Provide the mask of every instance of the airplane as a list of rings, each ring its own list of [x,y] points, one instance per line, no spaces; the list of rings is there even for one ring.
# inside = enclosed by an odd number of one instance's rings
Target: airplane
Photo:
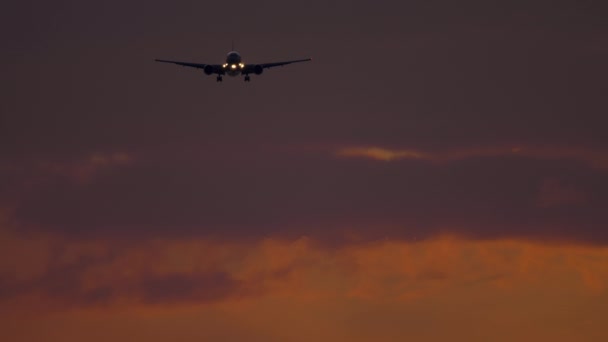
[[[167,60],[155,59],[156,62],[171,63],[183,66],[203,69],[204,73],[208,75],[217,74],[216,82],[222,82],[222,75],[235,76],[244,75],[244,81],[249,82],[251,81],[249,74],[254,74],[258,75],[262,74],[265,69],[295,63],[311,61],[312,58],[293,60],[280,62],[256,64],[243,64],[241,55],[235,51],[230,51],[227,56],[224,64],[204,64],[184,62]]]

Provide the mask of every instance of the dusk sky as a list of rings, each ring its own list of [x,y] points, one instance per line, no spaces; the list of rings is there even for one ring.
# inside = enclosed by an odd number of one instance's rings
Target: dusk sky
[[[0,341],[321,341],[608,341],[608,8],[601,1],[494,0],[333,1],[129,2],[110,0],[103,2],[61,0],[49,2],[9,0],[0,10],[0,266]],[[199,63],[222,64],[233,40],[246,65],[312,57],[314,61],[270,69],[249,81],[225,76],[221,84],[197,69],[153,62],[156,58]]]

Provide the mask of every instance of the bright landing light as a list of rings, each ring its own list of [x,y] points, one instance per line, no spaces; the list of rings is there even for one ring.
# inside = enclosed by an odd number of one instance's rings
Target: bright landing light
[[[236,69],[237,65],[236,64],[232,64],[231,67],[231,69]]]

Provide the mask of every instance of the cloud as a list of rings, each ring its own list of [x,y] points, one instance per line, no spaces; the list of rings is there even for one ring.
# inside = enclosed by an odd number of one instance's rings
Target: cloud
[[[49,267],[41,276],[23,279],[7,274],[0,277],[0,301],[11,303],[15,300],[35,307],[38,312],[64,310],[79,308],[98,307],[102,308],[129,305],[181,305],[194,303],[198,305],[220,301],[235,296],[245,296],[239,282],[223,271],[197,272],[193,274],[183,273],[149,273],[147,268],[135,268],[136,275],[133,277],[121,275],[102,275],[104,268],[112,268],[113,259],[102,262],[82,256],[78,261]],[[118,256],[122,263],[127,255]],[[120,272],[120,268],[115,270]]]
[[[123,334],[138,338],[137,331],[155,332],[145,337],[152,341],[161,340],[167,330],[185,338],[206,338],[227,336],[221,331],[227,329],[239,338],[295,340],[301,330],[309,327],[316,340],[348,339],[366,341],[380,336],[386,340],[429,336],[429,330],[416,327],[421,324],[442,328],[436,331],[453,331],[462,319],[480,321],[478,333],[488,338],[498,331],[514,334],[509,327],[539,316],[544,327],[559,326],[569,330],[569,337],[601,336],[605,330],[598,320],[608,303],[608,251],[605,247],[567,243],[552,243],[513,239],[478,240],[447,235],[409,241],[387,238],[374,240],[356,238],[329,247],[325,241],[311,237],[250,239],[231,238],[218,240],[196,237],[167,239],[145,238],[129,241],[122,239],[77,239],[38,232],[20,233],[2,228],[0,238],[0,316],[10,327],[0,333],[2,337],[11,340],[40,334],[52,341],[83,337],[102,322],[105,330],[98,333],[107,338],[127,322],[147,329],[121,330]],[[534,328],[537,336],[547,336],[549,329]],[[412,325],[401,330],[402,320]],[[56,329],[64,318],[66,328]],[[32,329],[43,322],[49,322],[37,329]]]
[[[92,154],[86,158],[66,162],[48,161],[42,161],[37,166],[45,173],[66,177],[78,183],[90,182],[92,178],[100,172],[116,167],[127,165],[132,163],[132,156],[126,153],[119,152],[108,154]]]
[[[376,160],[389,161],[403,159],[424,159],[431,160],[433,159],[431,155],[419,151],[409,150],[394,150],[375,147],[352,147],[346,148],[339,149],[336,153],[337,156],[342,157],[365,157]]]
[[[435,162],[451,162],[459,160],[475,158],[508,157],[516,156],[549,160],[569,159],[583,162],[592,167],[603,169],[608,169],[608,151],[603,150],[578,148],[540,147],[524,147],[516,145],[512,147],[461,148],[459,149],[432,151],[426,151],[414,149],[396,149],[376,147],[344,147],[336,149],[335,155],[339,157],[350,158],[358,157],[381,161],[393,161],[405,159],[418,159]]]
[[[351,243],[338,249],[324,247],[316,241],[305,237],[293,240],[269,239],[239,243],[203,240],[143,241],[115,250],[112,242],[82,242],[80,246],[72,242],[49,242],[58,253],[48,255],[46,268],[40,275],[33,275],[26,260],[20,257],[13,261],[19,266],[15,275],[10,277],[5,264],[0,270],[0,299],[6,309],[43,315],[47,312],[79,310],[110,310],[130,308],[178,308],[213,307],[226,309],[247,307],[266,300],[287,300],[295,303],[354,300],[375,303],[408,303],[425,300],[461,289],[468,291],[485,291],[500,297],[513,293],[522,293],[536,288],[585,296],[605,296],[608,289],[608,273],[604,266],[608,259],[606,248],[569,245],[548,245],[509,239],[477,241],[445,236],[417,242],[383,240],[365,243]],[[31,248],[29,242],[20,241],[25,252]]]
[[[167,151],[130,158],[136,161],[123,168],[122,160],[111,170],[99,172],[85,183],[75,182],[69,177],[57,175],[31,185],[26,192],[15,190],[17,200],[6,196],[2,201],[12,206],[11,219],[19,231],[48,233],[76,237],[116,238],[161,237],[179,238],[184,236],[247,239],[278,235],[292,237],[306,234],[316,238],[343,239],[345,235],[356,235],[370,239],[388,236],[405,239],[422,238],[448,232],[479,238],[516,237],[540,238],[605,243],[608,238],[603,229],[607,219],[604,212],[608,191],[605,171],[569,158],[535,158],[523,152],[477,154],[439,159],[432,154],[390,154],[391,163],[379,163],[368,158],[338,157],[304,149],[243,149],[239,144],[198,152],[191,150]],[[551,206],[539,206],[539,193],[547,179],[557,179],[584,194],[584,202],[564,202],[559,205],[572,210],[550,210]],[[23,184],[35,177],[27,173],[17,177]],[[101,158],[100,163],[104,165],[113,163]]]
[[[163,304],[170,303],[174,304],[187,303],[205,303],[225,300],[239,291],[239,282],[224,272],[209,272],[205,273],[192,275],[180,274],[156,275],[149,275],[145,277],[141,281],[138,288],[134,290],[135,294],[141,292],[142,299],[145,303],[154,304]]]
[[[93,153],[84,156],[80,155],[75,157],[54,159],[48,158],[33,159],[25,156],[14,159],[8,158],[0,162],[0,206],[5,208],[10,207],[16,207],[21,200],[36,193],[39,189],[57,182],[65,182],[69,184],[82,186],[91,182],[96,178],[114,172],[132,164],[134,159],[131,154],[121,152],[113,153]]]

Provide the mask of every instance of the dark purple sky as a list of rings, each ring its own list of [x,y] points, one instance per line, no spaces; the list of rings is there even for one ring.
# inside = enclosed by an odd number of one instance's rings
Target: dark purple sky
[[[608,341],[605,319],[608,314],[608,99],[608,7],[601,1],[524,0],[297,1],[41,1],[7,1],[0,4],[0,341],[300,341],[498,341]],[[313,61],[269,70],[249,81],[227,77],[219,84],[200,70],[153,62],[156,58],[203,63],[223,63],[233,39],[246,64],[313,57]]]
[[[599,1],[415,1],[386,3],[309,1],[296,3],[265,1],[143,3],[62,1],[54,2],[15,2],[3,5],[1,18],[0,92],[0,204],[18,231],[47,231],[74,236],[154,237],[159,236],[204,236],[327,235],[348,229],[373,238],[388,235],[406,238],[424,237],[446,231],[473,237],[525,237],[535,239],[569,239],[608,244],[608,163],[606,83],[608,76],[608,25],[605,8]],[[228,77],[221,85],[198,70],[153,62],[157,58],[221,64],[233,38],[246,63],[267,62],[312,56],[314,62],[270,70],[248,83]],[[364,156],[339,156],[340,149],[373,147],[389,151],[416,151],[445,158],[396,158],[388,162]],[[519,148],[523,153],[504,153],[512,148]]]

